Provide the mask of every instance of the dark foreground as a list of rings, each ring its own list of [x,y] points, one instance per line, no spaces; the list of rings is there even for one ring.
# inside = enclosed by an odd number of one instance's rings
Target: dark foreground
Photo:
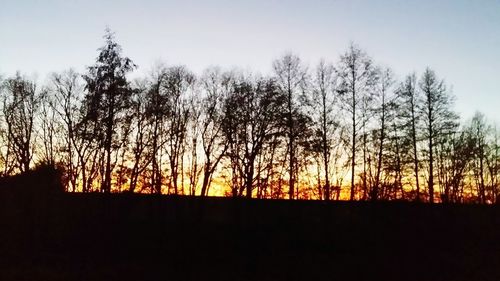
[[[295,201],[274,201],[156,197],[135,195],[66,194],[47,197],[16,196],[0,192],[0,280],[500,280],[500,208],[491,206],[455,205],[434,205],[399,203],[366,203]]]

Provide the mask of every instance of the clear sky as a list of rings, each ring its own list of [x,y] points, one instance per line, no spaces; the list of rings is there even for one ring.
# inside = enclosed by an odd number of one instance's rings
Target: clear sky
[[[146,73],[156,61],[163,60],[170,64],[184,64],[197,73],[211,65],[248,68],[265,74],[270,72],[272,60],[289,51],[297,53],[311,68],[322,58],[335,62],[352,40],[371,55],[377,63],[392,67],[400,78],[412,71],[419,73],[428,65],[452,87],[457,100],[456,108],[466,120],[477,110],[484,112],[490,120],[500,123],[500,0],[467,1],[463,0],[401,0],[289,1],[257,0],[241,1],[235,0],[189,1],[143,0],[139,1],[85,0],[0,0],[0,75],[5,76],[12,75],[17,70],[36,76],[43,81],[48,73],[73,67],[80,71],[93,62],[97,54],[96,49],[103,44],[102,36],[106,25],[113,30],[126,55],[139,65],[138,73]]]

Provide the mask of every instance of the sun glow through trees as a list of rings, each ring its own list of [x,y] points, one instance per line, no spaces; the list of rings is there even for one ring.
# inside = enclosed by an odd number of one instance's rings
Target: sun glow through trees
[[[147,75],[134,79],[128,78],[137,66],[123,52],[111,31],[107,30],[95,63],[80,74],[72,70],[53,74],[45,85],[40,85],[19,73],[1,80],[2,113],[0,161],[4,175],[25,172],[38,163],[54,163],[63,169],[67,192],[131,192],[186,195],[335,200],[414,200],[440,202],[495,202],[497,198],[500,154],[496,131],[480,113],[461,123],[452,106],[453,98],[445,84],[433,70],[427,69],[418,79],[416,74],[410,74],[399,82],[390,68],[382,68],[365,52],[353,43],[333,64],[323,61],[315,67],[308,67],[294,54],[286,54],[273,62],[273,73],[265,76],[238,70],[226,71],[213,66],[197,76],[184,66],[156,65]]]

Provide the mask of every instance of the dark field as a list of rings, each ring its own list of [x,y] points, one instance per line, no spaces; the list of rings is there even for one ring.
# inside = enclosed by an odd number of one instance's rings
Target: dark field
[[[0,195],[0,280],[500,280],[500,208],[496,206],[466,205],[433,205],[392,202],[386,203],[364,203],[303,201],[237,200],[226,198],[159,197],[140,195],[67,194],[47,196],[19,196],[3,191]]]

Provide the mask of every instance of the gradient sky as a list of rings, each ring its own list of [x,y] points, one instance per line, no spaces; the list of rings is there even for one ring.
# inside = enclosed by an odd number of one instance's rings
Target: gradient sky
[[[352,40],[371,55],[377,63],[393,68],[400,78],[413,70],[420,74],[427,65],[448,83],[457,99],[455,108],[466,120],[477,110],[484,112],[491,121],[500,122],[500,1],[431,0],[331,1],[216,0],[210,1],[179,1],[143,0],[139,1],[83,0],[0,0],[0,75],[7,76],[18,70],[37,77],[43,82],[48,73],[73,67],[80,71],[92,64],[103,41],[102,36],[106,25],[113,30],[126,55],[139,65],[138,74],[145,74],[157,60],[162,60],[170,64],[184,64],[198,74],[209,65],[219,65],[226,68],[243,67],[265,74],[270,73],[272,60],[289,51],[297,53],[311,68],[322,58],[335,62]]]

